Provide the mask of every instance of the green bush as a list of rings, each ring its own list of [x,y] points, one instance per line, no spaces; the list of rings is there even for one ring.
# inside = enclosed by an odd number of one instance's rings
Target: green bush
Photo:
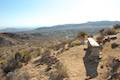
[[[22,57],[21,62],[27,63],[31,58],[31,53],[30,53],[27,51],[23,50],[19,52],[20,56]]]
[[[71,42],[70,45],[71,47],[78,46],[81,44],[80,40],[75,40]]]

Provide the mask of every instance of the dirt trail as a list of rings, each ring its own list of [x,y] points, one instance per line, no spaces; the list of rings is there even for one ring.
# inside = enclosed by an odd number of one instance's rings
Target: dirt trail
[[[78,47],[74,47],[70,49],[69,50],[62,53],[59,57],[60,60],[68,70],[67,69],[68,73],[68,74],[70,78],[70,80],[85,80],[86,76],[86,73],[84,65],[83,58],[85,54],[85,51],[83,49],[87,46],[76,46]]]

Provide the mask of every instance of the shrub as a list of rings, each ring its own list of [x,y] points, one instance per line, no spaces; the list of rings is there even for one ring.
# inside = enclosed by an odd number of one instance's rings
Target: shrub
[[[22,63],[26,63],[30,60],[31,56],[29,53],[22,51],[24,52],[17,52],[14,57],[13,57],[9,60],[5,63],[7,64],[4,64],[2,68],[5,74],[9,74],[7,73],[12,72],[14,71],[18,68],[22,67]]]
[[[30,80],[31,79],[29,74],[27,73],[29,72],[23,71],[18,71],[20,70],[17,71],[8,73],[6,77],[6,80]]]
[[[64,42],[59,44],[58,44],[54,46],[54,50],[59,50],[60,48],[64,48],[65,44]]]
[[[56,69],[56,70],[51,72],[50,75],[49,79],[52,80],[65,80],[63,79],[68,78],[67,70],[65,66],[61,63],[57,63],[55,67]]]
[[[31,57],[34,58],[40,56],[42,52],[42,48],[36,48],[31,52],[30,53]]]
[[[19,53],[22,58],[21,62],[27,63],[31,58],[31,54],[28,52],[24,50],[20,52]]]
[[[116,43],[112,43],[111,45],[111,49],[112,47],[113,49],[118,47],[120,45]]]
[[[109,64],[110,68],[111,68],[108,75],[108,77],[109,75],[108,80],[119,80],[120,78],[120,60],[116,58],[111,59],[111,62]]]
[[[0,64],[5,64],[6,62],[6,60],[0,59]]]
[[[104,31],[104,29],[100,29],[102,30],[98,31],[102,34]]]
[[[113,29],[108,29],[103,33],[106,35],[113,35],[117,34],[115,30]]]
[[[7,73],[12,72],[18,68],[20,68],[22,66],[20,62],[17,61],[13,58],[10,60],[4,65],[3,66],[2,68],[5,74],[9,74]]]
[[[81,44],[80,40],[75,40],[72,42],[71,43],[70,45],[71,47],[78,46]]]
[[[86,38],[84,37],[88,34],[84,32],[80,32],[77,34],[77,38]]]
[[[42,54],[41,59],[39,61],[41,62],[39,62],[42,66],[42,64],[46,64],[46,65],[50,66],[58,62],[59,61],[56,57],[52,56],[51,56],[49,51],[46,51],[46,52]]]
[[[16,74],[18,76],[15,76],[15,79],[18,80],[30,80],[30,74],[29,76],[28,72],[24,72]]]
[[[63,64],[59,62],[59,63],[56,64],[56,68],[59,74],[60,75],[65,78],[68,77],[67,70],[67,69]]]

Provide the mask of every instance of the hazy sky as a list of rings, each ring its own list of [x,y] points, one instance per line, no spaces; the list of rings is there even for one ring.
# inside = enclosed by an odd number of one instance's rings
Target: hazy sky
[[[2,28],[9,27],[22,26],[27,27],[32,26],[30,27],[41,26],[49,26],[59,24],[79,23],[90,21],[110,20],[114,21],[115,20],[120,20],[120,0],[0,0],[0,27]]]

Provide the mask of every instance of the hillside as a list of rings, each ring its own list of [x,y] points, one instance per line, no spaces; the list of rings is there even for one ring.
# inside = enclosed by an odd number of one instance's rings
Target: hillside
[[[120,56],[119,51],[120,53],[120,46],[118,46],[114,48],[111,47],[113,42],[114,43],[120,44],[120,33],[117,34],[117,39],[105,43],[102,50],[102,56],[99,62],[94,62],[87,60],[88,56],[86,55],[87,53],[85,49],[87,48],[87,44],[81,45],[77,43],[75,43],[76,39],[75,41],[69,43],[70,46],[66,46],[68,45],[68,43],[58,44],[60,45],[56,46],[50,48],[45,51],[39,47],[38,47],[34,45],[34,47],[21,46],[13,47],[12,53],[13,51],[14,53],[11,54],[16,56],[10,58],[10,56],[7,63],[1,60],[1,67],[0,78],[1,76],[3,80],[119,80],[120,76],[120,62],[119,60]],[[14,50],[16,50],[15,49],[18,50],[16,49],[21,50],[18,52],[16,54]],[[5,55],[4,57],[1,58],[5,58]],[[119,31],[118,28],[117,31]],[[31,59],[30,57],[31,55]],[[3,68],[3,72],[2,70]]]
[[[59,31],[60,35],[65,35],[71,33],[73,35],[77,33],[75,32],[81,31],[93,34],[94,33],[100,30],[101,29],[106,28],[110,28],[114,25],[116,24],[120,24],[120,21],[96,21],[92,22],[89,22],[77,24],[65,24],[50,26],[44,27],[40,26],[42,27],[37,26],[39,27],[35,29],[33,28],[34,29],[30,28],[32,29],[20,28],[16,29],[18,28],[11,28],[1,29],[0,32],[20,32],[24,33],[22,32],[27,33],[38,33],[39,34],[40,33],[44,35],[53,35],[56,34],[57,36]]]
[[[66,38],[71,39],[72,38],[73,40],[74,36],[76,36],[78,32],[85,32],[89,34],[94,34],[98,32],[100,30],[104,28],[110,28],[114,25],[116,24],[120,24],[120,22],[118,21],[97,21],[95,22],[90,22],[78,24],[68,24],[58,25],[46,27],[35,28],[37,29],[30,31],[26,32],[29,33],[34,33],[39,34],[39,33],[43,35],[51,36],[56,38],[57,36],[57,38],[61,37],[62,38]]]
[[[103,29],[96,34],[92,36],[90,36],[83,32],[78,33],[78,36],[77,36],[73,39],[68,40],[61,37],[55,38],[56,37],[41,34],[37,34],[29,33],[31,34],[25,33],[0,33],[0,38],[1,36],[0,43],[0,79],[5,80],[119,80],[120,76],[120,53],[119,55],[120,49],[120,28],[118,24],[116,28],[116,26],[113,28]],[[99,41],[102,42],[102,46],[100,46],[100,53],[99,58],[96,59],[98,60],[93,60],[94,58],[89,59],[90,57],[89,55],[91,51],[90,52],[88,48],[88,43],[86,42],[88,37],[93,37],[100,45]],[[111,34],[114,38],[110,38]],[[83,44],[83,40],[84,38],[85,42]],[[98,40],[97,36],[98,37],[100,38]],[[100,35],[102,35],[102,39],[101,37]],[[102,41],[99,40],[103,39],[102,40]],[[96,52],[98,51],[93,51]]]
[[[90,31],[93,32],[91,31],[93,29],[94,30],[98,30],[104,28],[109,28],[116,24],[120,24],[120,22],[118,21],[97,21],[95,22],[90,22],[78,24],[71,24],[57,25],[49,27],[44,27],[36,29],[34,30],[36,31],[43,32],[56,31],[69,30],[79,30],[87,32],[89,32],[89,28],[90,29],[91,29]]]
[[[68,24],[58,25],[45,27],[41,27],[37,26],[39,27],[35,29],[27,29],[17,28],[19,29],[15,28],[8,28],[0,30],[0,32],[15,33],[16,35],[16,33],[22,36],[27,36],[27,37],[29,36],[36,39],[37,37],[37,39],[39,38],[43,39],[42,38],[48,37],[47,41],[50,37],[51,37],[55,39],[56,38],[61,40],[66,39],[74,39],[78,32],[85,32],[89,34],[93,34],[93,35],[95,34],[100,30],[104,28],[110,28],[114,25],[116,24],[120,24],[120,22],[118,21],[96,21],[94,22],[89,22],[78,24]]]
[[[112,59],[116,58],[118,59],[120,58],[120,54],[119,53],[120,49],[119,48],[113,49],[109,48],[111,47],[110,44],[112,43],[106,43],[102,52],[103,56],[101,61],[99,63],[98,67],[94,67],[94,64],[93,63],[86,65],[89,66],[90,71],[91,70],[95,68],[97,68],[98,76],[94,78],[90,79],[87,79],[86,72],[85,64],[84,63],[84,59],[83,59],[85,55],[85,53],[84,48],[88,47],[85,45],[77,46],[73,47],[66,51],[65,51],[58,56],[57,57],[58,60],[64,65],[64,69],[61,69],[63,75],[66,75],[66,72],[69,77],[64,79],[67,80],[108,80],[109,75],[110,75],[109,73],[111,69],[110,70],[111,66],[109,65],[112,60]],[[61,77],[55,78],[58,75],[54,74],[52,76],[52,70],[55,73],[54,70],[55,68],[53,63],[53,67],[49,70],[51,71],[46,71],[47,67],[47,65],[46,64],[42,65],[40,64],[38,65],[39,62],[37,61],[37,63],[34,61],[38,60],[42,57],[37,57],[39,58],[35,58],[35,59],[30,61],[27,65],[25,65],[19,70],[15,73],[13,73],[14,75],[10,75],[10,77],[13,76],[11,80],[17,79],[22,80],[20,79],[31,80],[50,80],[48,79],[53,80],[64,80],[61,78],[62,76],[61,74]],[[118,79],[109,79],[112,80],[120,80]],[[50,79],[51,75],[53,78],[54,79]],[[90,74],[94,73],[94,71],[89,73],[92,73]],[[120,65],[118,62],[119,66],[120,66]],[[119,69],[118,72],[120,72]],[[14,76],[15,74],[17,76]],[[35,65],[37,64],[37,66]]]
[[[13,33],[17,32],[28,31],[32,30],[33,29],[25,28],[6,28],[4,29],[0,29],[0,32],[15,32]]]

